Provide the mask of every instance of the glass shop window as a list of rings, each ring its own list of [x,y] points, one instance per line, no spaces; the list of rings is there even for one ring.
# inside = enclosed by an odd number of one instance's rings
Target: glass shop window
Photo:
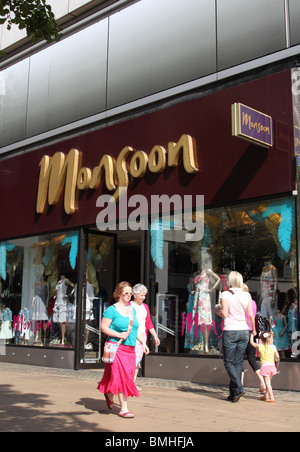
[[[293,332],[298,331],[298,304],[296,286],[296,254],[295,207],[293,198],[284,198],[206,210],[204,216],[204,234],[202,239],[196,242],[186,241],[184,232],[172,228],[156,230],[151,230],[151,289],[148,300],[151,309],[152,319],[161,342],[158,348],[151,340],[151,351],[170,353],[183,353],[203,355],[219,355],[218,344],[222,335],[223,321],[214,312],[215,305],[219,303],[221,292],[227,290],[227,277],[230,271],[234,270],[241,273],[256,305],[259,331],[266,329],[274,331],[274,342],[283,357],[293,357]]]
[[[78,232],[72,232],[56,235],[47,235],[0,242],[0,338],[8,344],[23,345],[75,347],[76,295],[78,239]]]

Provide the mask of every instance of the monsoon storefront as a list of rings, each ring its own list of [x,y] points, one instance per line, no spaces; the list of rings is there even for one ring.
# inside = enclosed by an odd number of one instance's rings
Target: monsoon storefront
[[[169,108],[158,107],[97,130],[81,132],[75,136],[0,160],[1,209],[3,214],[0,226],[0,274],[2,361],[26,363],[67,368],[100,367],[103,340],[99,327],[102,313],[111,302],[115,283],[126,279],[132,284],[143,282],[148,288],[147,302],[161,342],[158,348],[150,341],[151,354],[145,359],[144,375],[214,383],[225,381],[218,347],[223,325],[213,312],[221,293],[226,287],[226,276],[231,269],[241,272],[258,307],[259,321],[273,329],[276,341],[291,380],[297,376],[299,366],[295,333],[298,329],[298,274],[296,213],[297,205],[297,175],[295,166],[294,125],[291,70],[202,96],[193,93],[192,100],[173,99]],[[278,384],[284,387],[284,376],[278,378]]]

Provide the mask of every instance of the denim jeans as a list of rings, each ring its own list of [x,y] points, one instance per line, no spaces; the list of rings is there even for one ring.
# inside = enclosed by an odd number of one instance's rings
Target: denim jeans
[[[242,377],[243,365],[244,354],[246,350],[249,340],[249,329],[244,331],[223,331],[223,349],[224,365],[227,372],[230,378],[230,397],[233,398],[243,392],[245,392],[241,381]]]

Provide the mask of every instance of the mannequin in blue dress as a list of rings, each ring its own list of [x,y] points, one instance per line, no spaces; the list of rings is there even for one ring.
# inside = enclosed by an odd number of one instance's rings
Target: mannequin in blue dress
[[[198,328],[198,325],[193,325],[190,331],[189,328],[189,324],[190,323],[186,322],[185,333],[185,343],[184,348],[192,350],[195,346],[200,344],[203,343],[202,336],[201,334],[199,338],[197,338],[195,334],[195,328],[199,329]],[[194,276],[192,276],[187,287],[188,293],[189,293],[187,305],[187,315],[192,315],[194,320],[194,303],[195,289]]]

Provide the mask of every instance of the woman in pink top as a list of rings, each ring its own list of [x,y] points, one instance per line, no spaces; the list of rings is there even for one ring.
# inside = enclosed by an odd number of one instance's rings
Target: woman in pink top
[[[230,395],[228,399],[234,403],[238,402],[241,397],[245,395],[245,391],[242,382],[243,360],[245,351],[249,342],[249,326],[246,317],[246,311],[248,313],[253,332],[256,336],[255,325],[255,319],[253,314],[252,301],[250,294],[243,291],[243,278],[240,273],[233,271],[228,275],[228,284],[229,290],[222,293],[221,298],[221,308],[216,313],[224,319],[223,340],[223,355],[225,368],[230,378]]]

